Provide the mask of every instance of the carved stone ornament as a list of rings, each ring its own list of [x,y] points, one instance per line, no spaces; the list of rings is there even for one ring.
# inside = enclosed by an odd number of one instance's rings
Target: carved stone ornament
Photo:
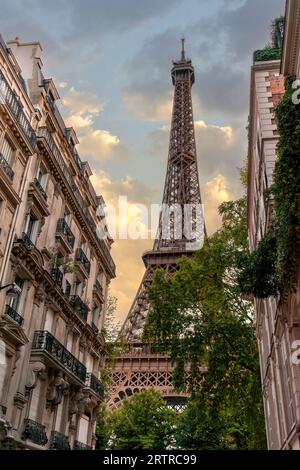
[[[27,390],[30,390],[36,387],[38,379],[45,380],[46,376],[46,365],[41,362],[35,362],[29,364],[25,386]]]
[[[36,287],[34,295],[34,302],[38,307],[41,303],[45,298],[45,292],[43,288],[39,286],[37,287]]]
[[[82,401],[84,397],[84,394],[82,389],[73,389],[73,390],[70,396],[69,407],[69,419],[71,419],[74,414],[79,415],[81,414],[82,405]]]
[[[56,406],[60,404],[63,398],[63,396],[67,394],[69,389],[69,384],[64,378],[62,371],[57,371],[54,375],[48,386],[47,393],[47,408],[49,407],[53,410]]]

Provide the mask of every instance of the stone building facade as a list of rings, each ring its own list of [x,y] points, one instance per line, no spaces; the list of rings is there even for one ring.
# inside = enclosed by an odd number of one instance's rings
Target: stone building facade
[[[110,251],[112,241],[107,233],[102,196],[97,196],[90,180],[91,170],[87,162],[82,162],[76,150],[77,138],[74,129],[66,127],[56,105],[59,96],[52,79],[45,79],[42,72],[42,49],[39,43],[22,43],[17,39],[6,44],[0,40],[0,287],[0,414],[0,439],[12,439],[16,448],[43,449],[86,449],[95,447],[95,421],[100,402],[103,398],[103,386],[99,378],[99,371],[105,355],[105,343],[103,329],[105,307],[109,282],[115,275],[115,267]],[[11,283],[15,289],[8,289]]]
[[[278,133],[274,110],[286,90],[284,88],[285,74],[299,75],[300,51],[299,35],[300,31],[300,1],[287,1],[286,21],[282,60],[254,60],[251,75],[251,91],[249,133],[248,204],[248,226],[251,251],[255,250],[259,242],[269,230],[274,212],[272,199],[266,197],[266,192],[272,184],[273,173],[277,156]],[[294,292],[283,298],[279,296],[265,299],[254,299],[255,317],[259,349],[267,435],[269,449],[276,450],[300,450],[300,372],[299,365],[293,363],[293,343],[300,339],[300,275],[299,271],[298,284]]]

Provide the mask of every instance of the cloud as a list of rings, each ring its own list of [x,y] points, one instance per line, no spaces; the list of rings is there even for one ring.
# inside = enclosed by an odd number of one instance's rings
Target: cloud
[[[176,58],[179,54],[179,49],[178,30],[171,29],[150,38],[149,37],[133,58],[127,61],[124,67],[125,78],[127,83],[123,90],[123,99],[128,110],[143,119],[148,120],[169,120],[171,116],[173,92],[171,82],[170,69],[172,65],[171,59]]]
[[[198,120],[200,121],[195,121],[195,129],[206,130],[210,130],[215,131],[225,138],[224,139],[226,145],[230,145],[232,144],[234,139],[233,130],[231,126],[227,126],[209,125],[204,121],[202,120]]]
[[[94,129],[89,125],[84,131],[79,134],[80,143],[79,146],[80,153],[86,157],[97,161],[105,159],[112,155],[113,151],[119,146],[120,140],[117,136],[113,135],[108,131],[99,129]]]
[[[108,2],[105,0],[89,0],[84,5],[81,0],[74,0],[71,2],[66,2],[68,5],[70,22],[71,26],[69,36],[73,39],[81,38],[83,30],[86,38],[96,37],[97,38],[105,33],[124,32],[132,29],[146,23],[155,18],[161,17],[167,13],[178,4],[181,0],[154,0],[141,2],[140,0],[111,0]]]
[[[117,320],[124,320],[135,296],[138,285],[143,275],[144,267],[141,256],[144,251],[152,247],[153,242],[150,238],[150,233],[142,223],[140,227],[142,233],[149,235],[149,239],[115,239],[111,252],[117,267],[117,278],[112,281],[111,288],[111,294],[118,298],[116,316]],[[125,220],[118,217],[116,229],[119,229],[121,222],[131,223],[139,214],[139,208],[138,204],[145,204],[148,208],[153,200],[153,190],[141,182],[129,176],[127,176],[120,180],[113,180],[110,175],[103,171],[99,171],[93,170],[93,174],[91,180],[98,194],[102,194],[106,203],[117,207],[119,195],[128,197],[128,211],[126,215]],[[107,218],[108,229],[110,230],[111,226],[111,221]],[[119,216],[118,210],[117,215]]]
[[[74,114],[81,116],[85,114],[95,115],[100,113],[103,109],[103,104],[100,99],[96,96],[91,94],[76,90],[74,87],[71,87],[64,96],[62,101],[64,106],[70,110]]]
[[[186,25],[187,53],[191,55],[195,66],[196,80],[194,87],[194,102],[199,104],[196,108],[204,118],[223,116],[239,116],[246,119],[245,112],[248,105],[248,92],[251,60],[253,51],[258,48],[263,48],[269,38],[270,26],[272,19],[284,11],[284,0],[233,0],[229,2],[219,0],[218,5],[218,12],[208,17],[199,14],[200,19]],[[147,38],[133,58],[127,62],[124,70],[127,76],[127,84],[123,89],[124,100],[128,110],[143,119],[154,120],[167,120],[169,116],[170,105],[166,107],[170,100],[170,59],[179,57],[178,28],[170,28],[165,31]]]
[[[221,203],[227,201],[234,199],[237,196],[229,190],[227,179],[222,175],[220,174],[211,180],[206,182],[202,187],[202,199],[204,206],[204,213],[206,226],[209,234],[213,233],[220,227],[221,223],[221,218],[218,212],[218,208]]]
[[[106,171],[93,169],[93,175],[91,176],[91,180],[98,193],[103,195],[105,201],[112,204],[117,202],[119,195],[126,196],[131,203],[138,204],[144,204],[148,205],[153,202],[154,194],[154,190],[139,180],[128,175],[120,179],[113,179]]]
[[[171,114],[172,110],[172,97],[166,98],[151,99],[151,98],[146,96],[141,93],[131,93],[125,90],[123,98],[125,105],[129,111],[139,118],[144,120],[155,121],[166,120],[170,119]]]
[[[246,129],[240,129],[236,123],[220,125],[215,124],[211,124],[203,120],[195,120],[195,135],[200,179],[202,184],[220,174],[225,175],[229,182],[237,188],[240,184],[237,180],[238,174],[238,168],[242,166],[242,162],[246,151]],[[159,158],[164,166],[165,165],[169,139],[170,125],[165,125],[148,134],[147,153],[153,157]]]
[[[119,240],[113,244],[112,250],[112,254],[117,266],[117,278],[111,282],[111,294],[117,297],[118,301],[116,314],[117,320],[124,321],[128,313],[137,292],[138,287],[144,273],[145,267],[141,258],[142,253],[152,248],[153,242],[150,240],[132,240]]]
[[[85,158],[97,161],[101,161],[111,157],[123,156],[127,153],[123,144],[121,144],[119,137],[106,130],[96,128],[95,121],[96,117],[104,110],[104,104],[97,96],[81,91],[76,90],[74,87],[68,89],[63,97],[64,113],[66,115],[65,120],[67,125],[74,128],[77,134],[80,143],[78,148],[81,155]]]

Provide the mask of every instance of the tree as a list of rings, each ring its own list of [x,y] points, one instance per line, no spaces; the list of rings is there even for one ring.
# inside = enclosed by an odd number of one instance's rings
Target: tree
[[[137,393],[130,399],[124,400],[120,409],[113,412],[109,418],[110,432],[110,448],[122,450],[145,449],[161,450],[166,449],[172,444],[173,438],[175,419],[175,412],[169,409],[166,403],[160,394],[152,388],[147,390]]]
[[[249,257],[246,218],[246,201],[244,197],[238,201],[223,203],[219,209],[222,219],[222,228],[206,240],[202,249],[198,251],[192,259],[182,258],[179,269],[172,278],[166,278],[163,270],[156,270],[154,281],[148,291],[151,307],[144,333],[144,339],[165,350],[173,359],[175,366],[173,381],[178,389],[187,388],[195,400],[185,414],[194,418],[194,431],[202,421],[210,424],[206,430],[212,437],[215,429],[218,437],[212,446],[227,448],[264,448],[265,442],[258,354],[252,315],[253,305],[242,299],[238,279],[240,273]],[[225,437],[217,428],[218,419],[227,423]],[[204,447],[203,434],[198,433],[200,446]],[[196,414],[191,412],[197,403],[200,411]],[[210,438],[206,444],[210,447]]]
[[[108,446],[111,434],[111,431],[109,423],[109,412],[107,406],[105,402],[102,402],[100,406],[99,412],[97,417],[96,430],[96,434],[97,438],[96,443],[96,450],[104,450],[108,448]]]

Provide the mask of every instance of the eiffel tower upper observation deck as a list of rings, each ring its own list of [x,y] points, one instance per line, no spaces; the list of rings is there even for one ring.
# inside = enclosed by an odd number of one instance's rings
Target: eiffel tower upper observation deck
[[[144,325],[149,311],[149,305],[146,292],[153,279],[153,275],[156,268],[163,268],[168,276],[175,272],[178,268],[178,259],[184,255],[190,256],[202,245],[205,235],[205,227],[202,209],[198,173],[191,91],[195,79],[194,70],[191,60],[185,57],[184,39],[182,39],[181,60],[173,62],[171,73],[174,89],[174,94],[167,169],[158,230],[153,249],[143,254],[143,259],[146,270],[134,301],[121,330],[120,336],[128,346],[122,356],[117,359],[111,375],[113,385],[109,405],[114,408],[123,398],[148,387],[154,387],[162,391],[163,395],[170,400],[180,399],[172,386],[172,367],[169,358],[165,355],[152,352],[150,345],[143,344],[141,339]]]

